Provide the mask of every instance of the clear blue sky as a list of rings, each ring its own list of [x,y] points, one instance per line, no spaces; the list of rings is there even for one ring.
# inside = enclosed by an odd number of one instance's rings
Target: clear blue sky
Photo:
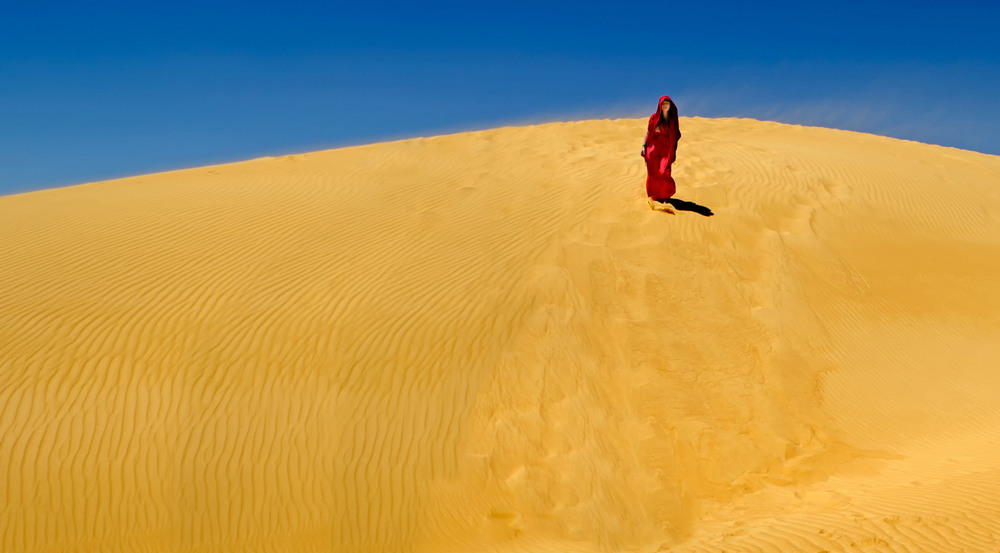
[[[336,1],[64,2],[0,0],[0,194],[225,162],[401,138],[548,121],[648,115],[660,94],[673,95],[682,115],[740,116],[863,131],[1000,155],[1000,1],[812,1],[558,2],[358,2],[348,6]]]

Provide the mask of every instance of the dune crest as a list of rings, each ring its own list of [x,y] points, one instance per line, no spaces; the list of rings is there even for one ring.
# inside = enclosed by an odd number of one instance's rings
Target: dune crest
[[[437,552],[532,551],[990,550],[1000,535],[1000,305],[1000,157],[868,135],[739,119],[684,118],[675,174],[679,198],[716,214],[653,212],[644,203],[641,120],[585,121],[447,135],[163,173],[0,198],[0,551],[60,550]]]

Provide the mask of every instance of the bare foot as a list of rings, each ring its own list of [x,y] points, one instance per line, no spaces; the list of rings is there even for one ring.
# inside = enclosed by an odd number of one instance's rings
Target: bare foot
[[[647,201],[651,209],[671,214],[675,214],[675,213],[668,204],[659,202],[655,200],[651,197],[647,197]]]

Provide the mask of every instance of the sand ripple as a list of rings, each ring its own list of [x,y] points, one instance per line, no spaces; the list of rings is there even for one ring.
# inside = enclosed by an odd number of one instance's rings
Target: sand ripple
[[[681,198],[713,209],[715,217],[651,212],[642,197],[641,120],[584,121],[425,138],[163,173],[0,198],[0,551],[853,551],[997,550],[1000,529],[1000,290],[1000,158],[856,133],[735,119],[686,119],[675,173]]]

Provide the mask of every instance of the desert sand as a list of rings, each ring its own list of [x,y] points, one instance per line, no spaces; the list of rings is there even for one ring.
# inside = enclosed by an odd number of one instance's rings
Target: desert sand
[[[684,118],[675,172],[679,198],[712,209],[715,215],[655,213],[646,206],[641,148],[645,120],[630,119],[547,124],[415,139],[161,173],[0,198],[0,550],[7,552],[80,551],[241,552],[994,551],[1000,550],[1000,157],[864,134],[740,119]]]

